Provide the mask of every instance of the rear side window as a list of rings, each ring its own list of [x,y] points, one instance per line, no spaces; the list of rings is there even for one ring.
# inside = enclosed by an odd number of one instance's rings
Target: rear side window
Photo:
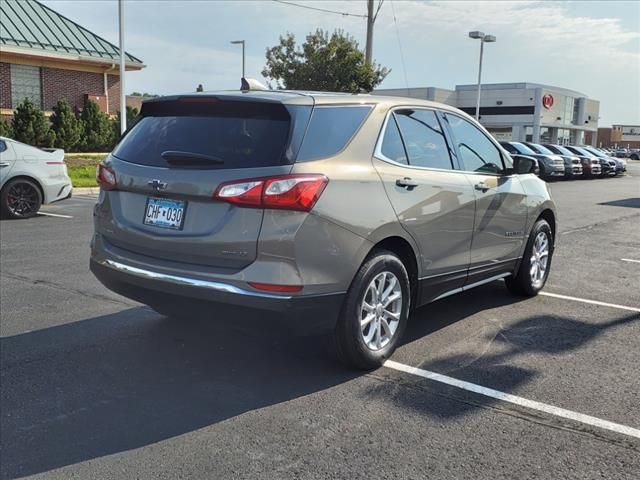
[[[302,162],[333,156],[345,148],[348,143],[358,130],[372,109],[372,106],[319,106],[314,108],[305,137],[298,153],[297,161]]]
[[[458,116],[446,113],[445,118],[449,124],[465,169],[468,171],[497,174],[502,172],[504,168],[502,157],[498,148],[481,130],[466,120]]]
[[[387,122],[381,146],[381,153],[388,159],[397,163],[406,164],[408,163],[406,154],[400,133],[394,115],[390,115]]]
[[[146,114],[143,106],[143,115],[123,138],[112,153],[115,157],[133,163],[158,167],[235,169],[273,166],[291,163],[293,159],[293,150],[290,139],[296,137],[295,130],[291,128],[295,114],[281,104],[225,101],[212,101],[205,107],[178,100],[157,103],[148,108]]]
[[[446,169],[452,169],[451,159],[443,132],[434,111],[417,109],[415,110],[398,110],[395,114],[408,156],[410,165],[429,168]]]
[[[1,140],[0,141],[0,152],[3,152],[8,149],[7,148],[5,141]]]

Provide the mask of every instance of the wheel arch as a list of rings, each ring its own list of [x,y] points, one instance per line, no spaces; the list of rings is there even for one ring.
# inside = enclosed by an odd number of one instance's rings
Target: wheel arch
[[[23,174],[18,174],[7,179],[2,187],[2,192],[6,187],[7,185],[15,180],[19,180],[20,179],[24,180],[28,180],[34,183],[37,187],[41,196],[42,204],[45,204],[47,200],[42,184],[39,180],[32,176]]]
[[[381,249],[389,251],[397,255],[404,265],[408,273],[411,289],[412,306],[416,305],[419,273],[418,266],[418,259],[416,251],[409,241],[400,236],[390,236],[381,240],[374,244],[369,253]]]
[[[556,220],[555,213],[550,208],[546,208],[537,216],[536,223],[539,219],[543,219],[549,223],[551,229],[554,242],[555,243],[557,233],[556,230],[557,226],[556,225]]]

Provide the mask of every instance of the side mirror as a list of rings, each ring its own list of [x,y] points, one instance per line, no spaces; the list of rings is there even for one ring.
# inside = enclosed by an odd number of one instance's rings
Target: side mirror
[[[522,155],[512,155],[514,170],[515,174],[526,174],[533,173],[537,175],[539,174],[539,168],[538,161],[534,158]]]

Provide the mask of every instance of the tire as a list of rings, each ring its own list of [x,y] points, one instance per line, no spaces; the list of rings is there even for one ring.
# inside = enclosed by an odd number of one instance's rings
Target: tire
[[[31,180],[19,178],[10,181],[4,186],[0,195],[0,209],[3,216],[7,218],[18,219],[30,218],[36,215],[40,208],[43,201],[39,186]]]
[[[393,353],[401,339],[407,324],[410,309],[411,291],[407,270],[401,260],[394,253],[384,250],[375,250],[365,261],[354,278],[345,298],[334,333],[335,348],[338,359],[347,366],[365,370],[377,368]],[[400,295],[385,307],[383,302]],[[362,318],[366,319],[371,317],[368,323],[361,327]],[[382,294],[376,297],[377,290],[383,290]],[[386,299],[382,295],[388,292]]]
[[[505,281],[507,287],[511,293],[521,296],[535,296],[544,286],[549,274],[554,247],[553,242],[553,235],[550,226],[546,220],[542,219],[538,219],[533,228],[530,235],[517,273],[506,278]],[[538,255],[533,251],[544,253],[542,246],[546,240],[546,255]],[[543,257],[546,257],[546,263],[542,264]],[[534,268],[534,261],[537,261]]]

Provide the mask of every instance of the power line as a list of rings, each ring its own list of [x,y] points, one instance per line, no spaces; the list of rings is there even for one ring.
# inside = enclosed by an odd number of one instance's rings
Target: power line
[[[408,93],[409,86],[406,68],[399,30],[395,13],[394,6],[394,1],[390,0],[390,3],[392,11],[396,32],[399,49],[401,62],[405,81],[405,85]]]
[[[313,7],[308,5],[304,5],[292,2],[281,0],[272,0],[272,1],[286,5],[318,11],[346,16],[350,16],[362,18],[367,18],[367,15],[354,14],[345,12],[326,9],[317,7]]]

